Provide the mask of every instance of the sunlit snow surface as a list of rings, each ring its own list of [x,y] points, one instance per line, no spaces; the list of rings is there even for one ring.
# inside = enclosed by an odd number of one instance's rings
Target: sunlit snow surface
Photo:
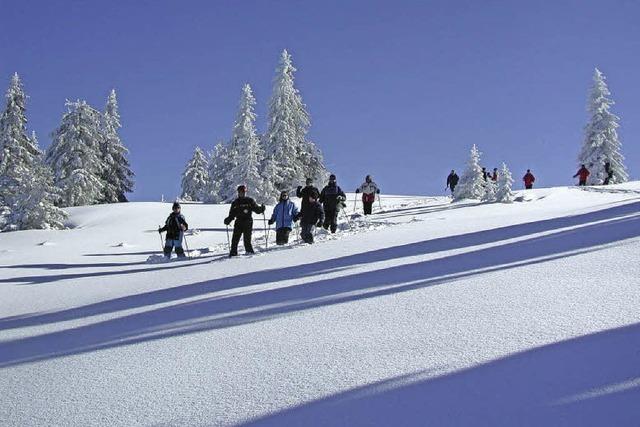
[[[182,205],[192,231],[186,237],[193,259],[157,263],[161,242],[156,230],[170,212],[170,204],[134,203],[69,209],[71,230],[0,233],[0,425],[154,426],[179,425],[485,425],[638,425],[640,418],[640,182],[603,188],[557,188],[518,192],[515,204],[451,203],[447,197],[384,197],[370,218],[353,215],[353,194],[338,235],[318,232],[315,246],[300,245],[293,230],[291,247],[275,248],[273,230],[266,250],[262,216],[255,216],[254,243],[260,254],[227,260],[226,205]]]

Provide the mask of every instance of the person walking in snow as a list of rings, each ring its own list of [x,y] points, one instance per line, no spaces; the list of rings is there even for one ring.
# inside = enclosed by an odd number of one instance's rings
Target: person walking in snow
[[[158,229],[158,233],[166,232],[165,243],[163,251],[166,258],[169,259],[174,248],[178,258],[184,258],[185,254],[182,247],[182,243],[184,236],[184,232],[189,228],[184,216],[181,213],[181,207],[178,202],[174,202],[172,206],[172,211],[166,220],[164,226]]]
[[[324,212],[322,206],[317,200],[314,194],[310,194],[307,199],[306,209],[300,212],[297,216],[301,223],[301,235],[302,239],[305,243],[312,244],[314,243],[314,226],[322,227],[324,222]]]
[[[297,221],[298,217],[298,209],[294,202],[289,200],[288,192],[282,190],[278,204],[274,207],[272,215],[269,221],[269,225],[276,224],[276,245],[284,245],[288,243],[293,222]]]
[[[324,218],[323,229],[330,229],[332,234],[336,232],[337,229],[338,213],[344,202],[346,199],[346,195],[337,184],[335,175],[331,173],[328,184],[323,189],[320,195],[319,202],[322,203],[324,211]]]
[[[238,197],[232,202],[228,217],[223,220],[226,226],[235,220],[229,257],[237,256],[238,243],[243,236],[245,253],[250,254],[255,253],[252,244],[251,238],[252,234],[253,222],[252,213],[262,214],[265,210],[264,204],[259,206],[254,199],[246,196],[247,189],[245,185],[240,185],[237,189]]]
[[[301,199],[301,210],[303,213],[308,206],[309,204],[309,196],[313,195],[314,200],[318,200],[320,192],[314,185],[313,187],[313,182],[312,178],[307,178],[306,181],[305,187],[299,186],[296,191],[296,196]]]
[[[603,182],[603,185],[609,185],[611,180],[613,177],[613,170],[611,167],[610,162],[606,162],[604,166],[606,176]]]
[[[496,168],[494,168],[492,173],[491,175],[491,179],[493,182],[497,182],[498,178],[498,169]]]
[[[449,174],[447,178],[445,190],[448,188],[450,188],[452,195],[454,192],[454,190],[459,180],[459,176],[456,174],[455,170],[451,170],[451,173]]]
[[[525,189],[532,189],[535,181],[535,176],[531,173],[530,169],[527,169],[527,171],[523,178],[524,183],[525,185]]]
[[[590,171],[588,170],[584,164],[582,164],[580,169],[578,171],[573,177],[574,178],[578,177],[579,179],[579,186],[586,186],[588,176],[590,175]]]
[[[365,182],[358,188],[356,189],[355,193],[362,193],[362,198],[364,213],[364,215],[370,215],[372,212],[372,208],[374,201],[375,203],[376,195],[380,193],[380,190],[376,184],[372,180],[371,176],[367,175],[365,178]]]
[[[482,175],[485,182],[489,180],[488,179],[489,175],[490,175],[488,171],[486,171],[486,167],[482,167]]]

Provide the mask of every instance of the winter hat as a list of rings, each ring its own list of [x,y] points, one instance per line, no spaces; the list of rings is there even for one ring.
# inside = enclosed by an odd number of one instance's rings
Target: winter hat
[[[241,192],[246,193],[247,189],[247,186],[245,185],[239,185],[237,188],[237,192],[239,193]]]
[[[365,177],[365,181],[368,182],[372,181],[372,179],[370,175],[368,175]]]
[[[179,209],[181,208],[180,204],[178,202],[174,202],[172,206],[172,210]]]
[[[332,173],[329,177],[329,181],[336,181],[336,176],[333,174]]]

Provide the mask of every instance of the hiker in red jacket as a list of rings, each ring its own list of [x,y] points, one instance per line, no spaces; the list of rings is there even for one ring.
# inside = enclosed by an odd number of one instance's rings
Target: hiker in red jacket
[[[523,178],[523,180],[525,185],[525,189],[532,189],[535,178],[533,174],[531,172],[529,168]]]
[[[573,177],[579,177],[579,186],[586,186],[587,179],[590,174],[589,170],[588,170],[584,164],[582,164],[580,169],[578,171]]]

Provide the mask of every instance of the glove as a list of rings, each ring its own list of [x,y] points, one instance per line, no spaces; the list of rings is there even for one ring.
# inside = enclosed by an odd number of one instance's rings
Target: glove
[[[271,219],[269,221],[268,219],[268,224],[271,225],[273,225],[275,222],[275,220]]]
[[[302,186],[298,186],[297,189],[298,193],[302,188]]]
[[[319,222],[315,225],[319,228],[323,226],[323,222],[321,221],[317,221]]]
[[[225,225],[229,225],[231,223],[231,219],[228,217],[224,219],[224,223]]]
[[[158,233],[161,234],[162,234],[162,228],[159,227],[158,229]]]
[[[376,192],[376,194],[380,194],[380,189],[377,189]]]
[[[360,193],[360,189],[356,189],[355,191],[356,195],[358,193]]]
[[[263,213],[264,213],[266,209],[265,204],[262,204],[260,207]]]
[[[342,202],[341,204],[342,208],[346,208],[347,207],[346,203]]]

